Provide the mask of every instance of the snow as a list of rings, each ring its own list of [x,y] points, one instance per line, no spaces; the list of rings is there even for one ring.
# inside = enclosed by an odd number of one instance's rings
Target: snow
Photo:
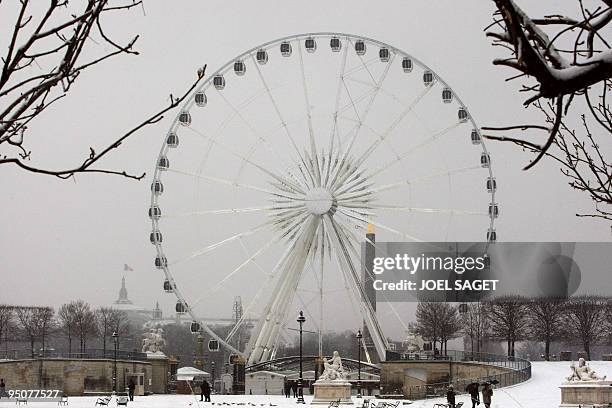
[[[509,387],[494,389],[492,408],[557,408],[561,400],[559,386],[570,373],[569,362],[533,362],[532,367],[532,378],[526,382]],[[135,397],[135,401],[128,404],[128,408],[213,408],[220,407],[235,408],[276,407],[280,408],[297,407],[294,397],[289,399],[279,395],[211,395],[212,403],[199,402],[199,395],[153,395],[147,396]],[[69,397],[68,408],[93,408],[97,397]],[[600,375],[612,376],[612,362],[595,361],[588,364]],[[442,399],[417,400],[407,406],[408,400],[399,407],[422,408],[432,408],[435,403],[446,402]],[[41,408],[57,408],[57,402],[40,402],[35,405]],[[457,402],[464,401],[464,408],[472,408],[467,395],[458,395]],[[0,400],[0,408],[15,407],[15,403]],[[354,407],[361,407],[361,401],[353,396]],[[307,406],[312,399],[311,395],[306,395],[305,399]],[[116,408],[115,400],[108,406]],[[483,408],[482,403],[478,408]]]

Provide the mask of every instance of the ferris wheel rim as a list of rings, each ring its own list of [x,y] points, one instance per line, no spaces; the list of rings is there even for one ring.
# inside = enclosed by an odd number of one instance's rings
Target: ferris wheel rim
[[[360,40],[373,45],[386,48],[398,55],[410,58],[415,65],[433,74],[436,82],[451,90],[453,97],[462,108],[469,112],[466,104],[462,101],[457,92],[434,70],[419,59],[399,48],[378,40],[364,36],[348,33],[323,31],[325,32],[311,32],[291,35],[274,39],[253,47],[229,60],[209,76],[195,89],[181,106],[179,112],[174,118],[169,128],[168,134],[176,129],[179,122],[179,116],[181,112],[188,111],[194,104],[194,95],[209,88],[216,76],[224,74],[231,69],[232,65],[237,61],[243,61],[247,57],[251,57],[259,50],[267,50],[284,42],[304,40],[310,38],[332,38],[336,37],[348,40]],[[193,321],[200,324],[201,329],[217,340],[225,347],[231,351],[240,355],[246,356],[245,352],[236,349],[213,331],[207,324],[205,319],[196,315],[179,288],[167,264],[165,264],[160,268],[172,286],[173,292],[179,302],[183,303],[186,307],[185,313],[189,315]],[[160,180],[161,170],[156,166],[160,159],[168,149],[165,137],[156,160],[156,165],[153,177],[153,182]],[[155,244],[157,256],[161,258],[166,258],[161,241]],[[158,205],[159,196],[151,192],[150,208]],[[480,128],[472,115],[468,114],[468,122],[480,133]],[[491,204],[498,204],[495,197],[496,191],[495,189],[487,194],[491,197]],[[489,229],[494,231],[495,217],[489,215]],[[158,230],[159,220],[152,217],[151,222],[153,230]],[[485,142],[481,138],[480,143],[483,153],[489,155]],[[494,180],[492,166],[490,163],[488,167],[489,178]]]

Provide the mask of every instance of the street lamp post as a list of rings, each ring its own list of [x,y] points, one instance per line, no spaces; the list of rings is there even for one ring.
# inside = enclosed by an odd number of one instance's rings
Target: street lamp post
[[[211,368],[212,374],[211,372],[212,380],[212,392],[214,395],[215,391],[215,363],[213,360],[211,363]]]
[[[117,359],[118,339],[119,335],[115,330],[112,334],[112,337],[114,341],[114,355],[113,376],[113,391],[116,395],[117,391]]]
[[[361,330],[359,329],[356,336],[357,340],[358,354],[358,376],[357,389],[358,387],[357,394],[357,398],[362,398],[361,391],[361,340],[363,336]]]
[[[306,319],[304,316],[303,311],[300,311],[297,320],[299,324],[299,368],[298,389],[298,393],[297,404],[305,404],[303,393],[303,360],[302,337],[302,327]]]

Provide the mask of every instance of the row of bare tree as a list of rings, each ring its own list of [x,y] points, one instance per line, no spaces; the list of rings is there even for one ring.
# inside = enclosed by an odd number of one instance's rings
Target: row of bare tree
[[[605,297],[588,295],[564,299],[530,299],[519,296],[508,296],[482,302],[478,302],[456,306],[448,303],[439,303],[421,302],[417,307],[415,331],[425,339],[432,342],[435,350],[440,344],[440,351],[445,352],[448,340],[462,336],[466,337],[471,343],[471,351],[481,352],[484,340],[505,341],[507,348],[508,356],[515,356],[515,342],[529,340],[543,343],[545,348],[545,359],[550,360],[550,343],[561,341],[574,344],[580,344],[590,360],[592,346],[602,343],[612,336],[612,299]]]
[[[40,351],[44,357],[48,344],[49,337],[56,336],[66,337],[68,344],[68,353],[72,355],[73,341],[78,341],[78,353],[85,353],[86,347],[89,340],[98,339],[102,342],[104,353],[106,355],[107,343],[113,332],[117,332],[120,336],[125,336],[129,331],[129,322],[126,313],[112,308],[102,307],[95,309],[81,299],[62,305],[56,313],[52,307],[42,306],[20,306],[0,305],[0,342],[4,341],[5,345],[11,342],[27,341],[33,358],[37,354],[35,346],[40,344]]]

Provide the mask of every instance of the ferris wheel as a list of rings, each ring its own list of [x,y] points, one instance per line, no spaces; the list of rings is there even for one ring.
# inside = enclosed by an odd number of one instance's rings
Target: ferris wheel
[[[491,167],[491,159],[474,118],[452,88],[428,66],[398,48],[366,37],[340,33],[314,33],[291,36],[268,42],[238,55],[209,76],[185,103],[166,134],[155,167],[149,212],[152,223],[151,241],[156,249],[155,266],[165,274],[164,289],[176,295],[176,313],[190,315],[193,331],[204,331],[225,348],[246,358],[250,364],[273,359],[289,317],[304,309],[319,334],[319,346],[324,328],[366,323],[377,353],[382,356],[388,346],[382,322],[365,298],[360,280],[361,269],[360,250],[368,228],[376,228],[377,241],[496,241],[494,222],[500,211],[494,196],[497,186]],[[227,301],[239,294],[246,307],[229,332],[219,333],[207,320],[227,309]],[[242,342],[239,334],[247,321],[256,321],[248,343]],[[340,310],[353,307],[353,323]]]

